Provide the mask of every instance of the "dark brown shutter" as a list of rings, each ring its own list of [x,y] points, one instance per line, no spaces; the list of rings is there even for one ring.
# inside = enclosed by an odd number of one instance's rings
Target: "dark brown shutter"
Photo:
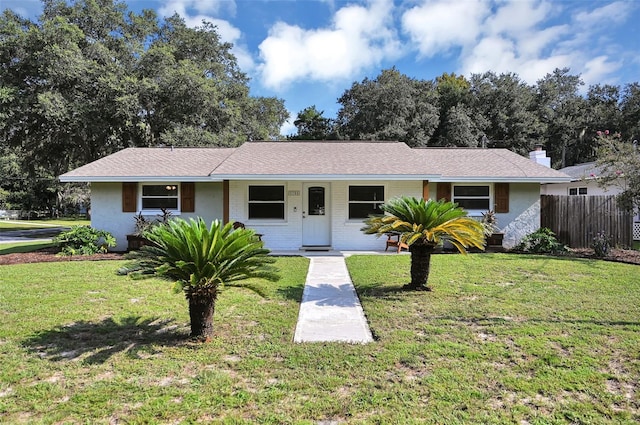
[[[182,182],[181,185],[181,212],[195,212],[195,183],[191,182]]]
[[[423,194],[422,196],[424,200],[428,200],[429,198],[429,182],[428,180],[424,180],[423,183]]]
[[[437,200],[439,200],[443,199],[447,201],[451,201],[451,184],[449,183],[437,183]]]
[[[122,212],[137,212],[137,190],[138,184],[134,182],[122,182]]]
[[[494,187],[495,207],[495,213],[509,213],[509,183],[495,183]]]

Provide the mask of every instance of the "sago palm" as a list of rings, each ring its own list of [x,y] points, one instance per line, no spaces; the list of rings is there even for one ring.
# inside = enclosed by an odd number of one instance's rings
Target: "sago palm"
[[[184,292],[189,305],[192,337],[207,340],[213,335],[213,317],[217,298],[222,286],[229,283],[255,277],[262,278],[273,281],[278,279],[275,268],[271,265],[275,260],[268,256],[269,251],[255,235],[253,231],[248,229],[238,229],[234,230],[231,223],[224,225],[216,220],[208,227],[202,218],[186,221],[182,219],[171,220],[165,225],[155,227],[143,235],[152,243],[131,254],[132,261],[124,270],[135,277],[154,276],[173,281],[177,292]]]
[[[363,233],[382,235],[391,232],[400,233],[400,240],[408,245],[411,256],[411,282],[406,285],[406,289],[429,290],[427,284],[429,273],[431,255],[437,246],[441,246],[447,240],[463,254],[471,246],[484,249],[485,239],[484,228],[482,224],[473,218],[467,216],[467,212],[452,202],[444,201],[425,200],[412,197],[400,197],[388,201],[381,207],[385,214],[380,216],[372,216],[365,220],[365,225],[362,229]]]

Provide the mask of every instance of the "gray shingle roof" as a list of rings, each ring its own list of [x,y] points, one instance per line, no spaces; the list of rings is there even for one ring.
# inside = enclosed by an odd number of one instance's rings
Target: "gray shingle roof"
[[[250,142],[244,144],[215,170],[212,175],[230,177],[243,177],[255,175],[264,176],[368,176],[414,175],[421,176],[432,173],[405,143],[397,142],[357,142],[301,141],[299,142]]]
[[[602,170],[597,166],[595,162],[587,162],[589,163],[578,164],[560,169],[560,171],[572,177],[574,181],[586,179],[592,179],[602,174]]]
[[[60,176],[61,181],[141,181],[161,177],[192,178],[196,180],[210,180],[209,174],[223,161],[234,152],[235,148],[128,148],[85,165]]]
[[[441,175],[443,180],[483,179],[493,181],[499,180],[510,181],[517,181],[523,179],[540,180],[553,179],[567,180],[567,176],[558,171],[539,164],[527,158],[506,149],[451,148],[426,148],[422,149],[414,149],[415,153],[421,157],[430,170]]]
[[[392,180],[417,179],[436,181],[470,181],[557,182],[570,180],[567,175],[541,165],[506,149],[482,149],[436,148],[412,149],[400,142],[368,142],[288,141],[284,142],[248,142],[237,148],[129,148],[86,165],[60,176],[61,181],[139,181],[162,180],[201,181],[267,178],[272,179],[388,179]]]

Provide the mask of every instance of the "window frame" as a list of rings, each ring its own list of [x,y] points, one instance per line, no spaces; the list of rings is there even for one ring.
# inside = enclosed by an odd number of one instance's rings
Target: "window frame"
[[[580,186],[582,187],[578,187],[568,188],[568,195],[571,196],[587,196],[588,194],[588,187],[584,186]],[[570,193],[575,190],[576,193]],[[584,191],[584,193],[580,192]]]
[[[453,183],[451,186],[451,201],[455,203],[459,203],[457,199],[482,199],[482,200],[486,199],[488,203],[488,207],[485,209],[468,209],[462,206],[468,213],[471,216],[481,215],[481,214],[494,209],[492,206],[494,205],[494,185],[491,183]],[[455,192],[456,187],[488,187],[488,195],[484,196],[456,196]]]
[[[269,222],[282,222],[286,221],[287,211],[287,184],[261,183],[259,184],[247,184],[246,193],[247,220],[254,222],[264,221]],[[282,188],[282,201],[273,201],[275,200],[267,201],[251,200],[251,187],[278,187]],[[282,217],[273,217],[269,218],[265,217],[251,217],[251,204],[282,204]]]
[[[387,190],[386,185],[382,184],[349,184],[347,187],[347,220],[354,222],[360,222],[369,217],[351,217],[351,204],[373,204],[378,206],[385,203]],[[384,199],[379,200],[375,199],[362,201],[363,200],[351,200],[351,187],[367,187],[382,188],[382,198]],[[374,211],[379,208],[374,207]],[[384,212],[380,211],[380,216]]]
[[[181,212],[181,197],[182,191],[180,182],[142,182],[139,184],[138,209],[141,213],[150,214],[158,214],[162,213],[162,208],[144,208],[144,199],[176,199],[176,208],[167,208],[165,209],[175,215],[179,215]],[[144,196],[144,186],[176,186],[176,195],[164,197],[160,196]]]

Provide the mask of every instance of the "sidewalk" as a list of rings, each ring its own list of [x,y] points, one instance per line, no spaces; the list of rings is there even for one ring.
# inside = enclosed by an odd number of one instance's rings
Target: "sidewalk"
[[[333,342],[365,343],[374,342],[360,303],[347,270],[343,255],[319,256],[309,256],[310,262],[293,342]]]

